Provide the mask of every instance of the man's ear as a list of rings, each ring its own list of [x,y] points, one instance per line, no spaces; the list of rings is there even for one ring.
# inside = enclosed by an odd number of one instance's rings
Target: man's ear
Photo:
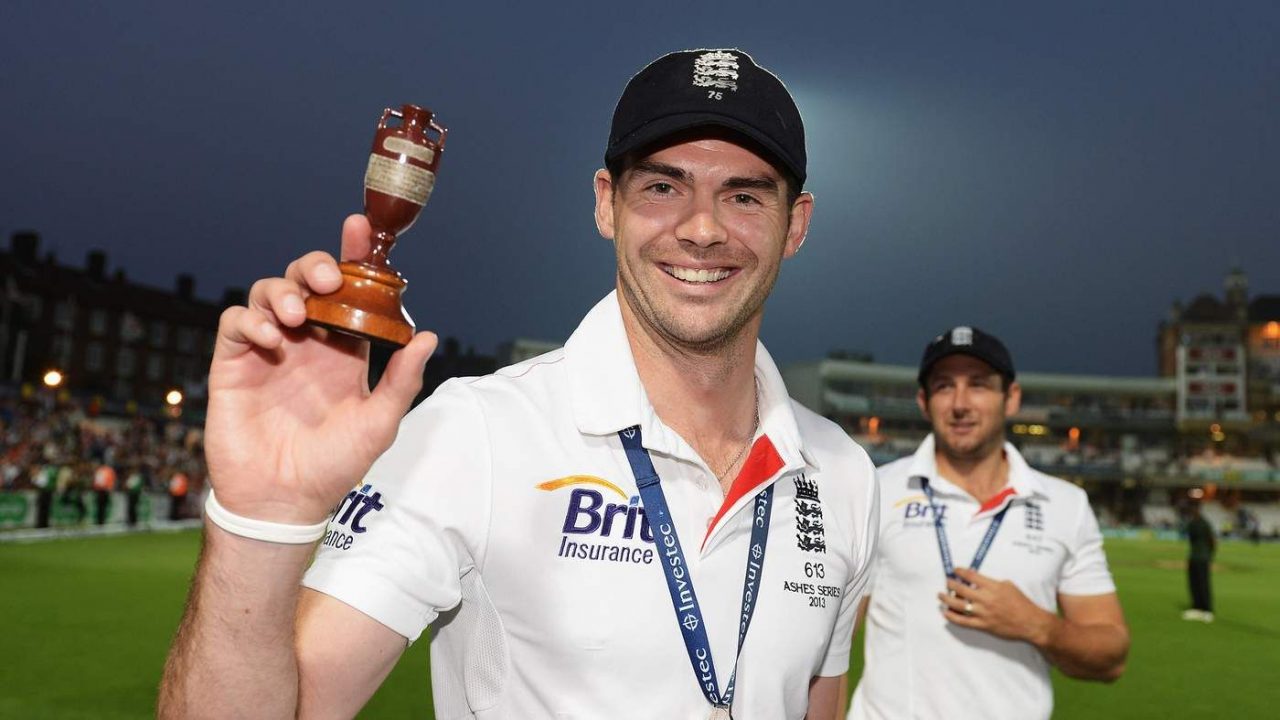
[[[603,238],[613,241],[615,232],[614,223],[614,187],[612,178],[608,170],[601,168],[595,173],[594,180],[595,202],[595,220],[598,231]]]
[[[1011,381],[1006,391],[1005,406],[1005,417],[1010,418],[1017,414],[1020,409],[1022,392],[1020,384],[1016,381]]]
[[[783,257],[790,258],[796,254],[805,241],[809,227],[814,207],[814,196],[808,191],[801,193],[789,210],[790,214],[786,241]]]

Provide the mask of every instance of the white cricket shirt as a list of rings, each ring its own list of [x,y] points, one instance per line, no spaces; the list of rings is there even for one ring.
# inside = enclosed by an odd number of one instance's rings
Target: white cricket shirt
[[[656,417],[637,376],[614,293],[591,310],[564,348],[481,378],[451,381],[404,419],[394,444],[338,508],[304,584],[346,602],[413,641],[430,624],[432,685],[437,718],[705,719],[710,710],[689,662],[643,505],[617,432],[638,423],[663,487],[703,612],[721,690],[734,666],[754,495],[770,484],[775,488],[767,552],[757,582],[758,602],[738,667],[734,718],[803,718],[811,677],[841,675],[847,670],[853,618],[870,573],[877,528],[877,488],[870,459],[841,429],[792,402],[769,355],[757,345],[756,370],[762,428],[727,498],[713,475],[688,444]]]
[[[1005,490],[984,505],[937,473],[933,435],[928,436],[914,454],[879,468],[881,533],[866,623],[866,665],[849,713],[850,720],[965,718],[1028,720],[1050,717],[1053,702],[1048,663],[1034,646],[951,624],[943,617],[937,593],[945,591],[945,577],[932,515],[919,478],[928,477],[943,518],[955,566],[968,567],[993,517],[1004,505],[1010,508],[978,572],[1013,582],[1028,598],[1046,610],[1057,612],[1057,595],[1095,595],[1115,592],[1096,519],[1082,488],[1032,469],[1012,445],[1005,443],[1010,478]]]

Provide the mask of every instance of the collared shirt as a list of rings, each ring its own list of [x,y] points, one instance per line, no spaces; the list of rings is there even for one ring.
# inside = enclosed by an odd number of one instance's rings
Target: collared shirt
[[[564,348],[481,378],[448,382],[406,418],[392,447],[338,508],[305,583],[364,612],[412,641],[432,624],[431,664],[434,701],[439,718],[705,718],[710,709],[690,666],[655,546],[617,431],[638,424],[661,481],[702,607],[721,688],[734,668],[753,499],[764,487],[775,487],[767,555],[757,588],[759,598],[738,666],[735,718],[803,718],[811,678],[846,672],[854,615],[870,573],[877,526],[877,487],[869,458],[841,429],[792,402],[768,353],[758,344],[755,369],[762,427],[727,497],[714,475],[688,444],[656,416],[636,373],[615,293],[591,310]]]
[[[1024,720],[1049,717],[1053,706],[1048,662],[1030,643],[1002,639],[988,633],[951,624],[942,615],[937,594],[946,588],[932,512],[920,480],[927,477],[942,515],[955,566],[967,568],[994,515],[1008,505],[1005,519],[979,571],[993,578],[1012,581],[1030,600],[1046,610],[1057,612],[1057,595],[1095,595],[1115,592],[1096,519],[1082,488],[1031,469],[1012,444],[1004,444],[1009,470],[1008,485],[984,505],[937,472],[934,438],[930,434],[914,454],[879,468],[881,535],[866,623],[866,665],[849,713],[850,720],[925,718],[970,718]]]

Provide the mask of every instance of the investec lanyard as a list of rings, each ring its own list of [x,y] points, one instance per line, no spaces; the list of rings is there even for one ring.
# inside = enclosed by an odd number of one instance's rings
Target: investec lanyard
[[[737,662],[754,613],[767,545],[771,509],[772,485],[757,495],[754,507],[746,576],[744,582],[739,634],[733,670],[722,693],[718,691],[718,682],[703,618],[685,557],[657,474],[647,450],[642,445],[640,427],[634,426],[618,432],[637,483],[647,517],[663,556],[661,564],[692,667],[701,689],[709,702],[726,713],[732,703],[735,687]]]
[[[934,519],[934,524],[937,540],[945,574],[950,579],[956,579],[954,566],[946,534],[942,515],[934,500],[934,492],[930,485],[928,478],[919,475],[923,490],[928,500]],[[1012,504],[1011,499],[999,512],[994,515],[969,567],[974,570],[978,570],[985,558],[1001,526],[1005,516]]]

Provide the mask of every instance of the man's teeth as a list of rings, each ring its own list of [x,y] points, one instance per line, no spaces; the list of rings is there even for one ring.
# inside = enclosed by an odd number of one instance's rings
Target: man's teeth
[[[676,266],[671,266],[666,269],[669,275],[686,282],[706,283],[719,281],[729,276],[732,271],[725,269],[711,269],[713,270],[685,268]]]

